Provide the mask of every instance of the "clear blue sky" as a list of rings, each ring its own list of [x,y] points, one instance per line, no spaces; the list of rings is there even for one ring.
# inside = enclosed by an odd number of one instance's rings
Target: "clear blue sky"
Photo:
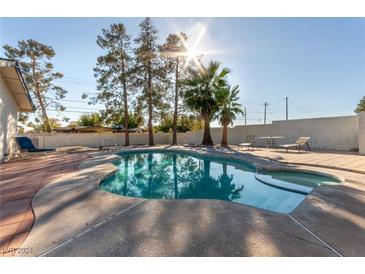
[[[289,119],[328,116],[352,115],[355,107],[360,98],[365,95],[365,18],[152,18],[158,29],[161,43],[170,32],[176,32],[176,27],[194,38],[200,25],[206,26],[207,30],[200,42],[200,49],[210,52],[202,59],[206,62],[212,59],[221,61],[223,65],[233,69],[229,81],[240,86],[240,99],[242,104],[247,107],[248,123],[262,123],[265,100],[269,105],[267,111],[268,121],[281,119],[285,119],[285,96],[289,97]],[[138,32],[138,25],[143,18],[1,18],[0,32],[1,47],[5,44],[15,45],[18,40],[32,38],[52,46],[56,52],[54,62],[56,71],[64,73],[65,78],[58,82],[69,91],[64,104],[68,107],[65,115],[74,120],[83,112],[101,109],[103,105],[91,106],[81,100],[82,91],[95,92],[95,83],[93,72],[97,57],[102,53],[96,43],[96,36],[101,33],[101,28],[107,28],[111,23],[122,22],[134,39]],[[237,120],[237,124],[242,124],[243,120]],[[1,48],[0,55],[5,56]],[[54,118],[56,113],[51,114]]]

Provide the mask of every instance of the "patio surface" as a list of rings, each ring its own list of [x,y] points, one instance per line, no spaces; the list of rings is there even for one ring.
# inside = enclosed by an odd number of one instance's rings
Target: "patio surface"
[[[365,204],[365,157],[346,153],[311,152],[297,153],[276,152],[266,149],[237,152],[236,147],[230,149],[214,148],[207,150],[223,152],[227,154],[242,155],[258,163],[278,167],[287,165],[282,163],[291,162],[295,168],[327,172],[348,180],[344,185],[333,187],[327,186],[316,188],[294,212],[288,215],[274,213],[238,204],[209,200],[189,200],[179,201],[145,200],[118,196],[100,190],[97,185],[103,177],[113,171],[112,164],[84,165],[85,169],[77,170],[78,163],[90,156],[86,153],[80,154],[51,156],[47,159],[24,160],[0,165],[1,171],[1,213],[0,217],[1,231],[1,250],[8,251],[13,248],[31,248],[33,252],[16,255],[35,256],[39,255],[52,256],[339,256],[365,256],[365,213],[363,209]],[[36,214],[36,221],[28,239],[27,237],[34,221],[30,205],[31,198],[41,189],[31,203]],[[193,149],[207,151],[206,147]],[[322,166],[326,166],[337,169],[326,169]],[[13,255],[12,251],[4,255]]]
[[[282,150],[275,151],[271,149],[266,149],[258,148],[251,151],[246,151],[243,149],[239,150],[235,145],[233,149],[243,152],[251,154],[257,156],[269,159],[278,161],[282,163],[300,164],[314,166],[323,167],[327,167],[336,169],[365,174],[365,156],[352,152],[330,151],[320,151],[308,152],[304,151],[299,153],[294,150],[289,150],[289,152]]]
[[[10,256],[14,253],[6,251],[18,248],[27,237],[33,225],[34,218],[31,206],[31,201],[36,192],[44,186],[61,175],[75,171],[80,161],[90,157],[86,154],[82,155],[50,155],[46,158],[38,158],[22,160],[0,164],[0,255],[6,255]]]

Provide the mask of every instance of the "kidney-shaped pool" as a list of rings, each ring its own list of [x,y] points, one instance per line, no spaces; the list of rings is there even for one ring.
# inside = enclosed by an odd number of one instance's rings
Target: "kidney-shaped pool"
[[[337,184],[341,181],[331,177],[314,173],[291,171],[273,171],[257,172],[254,165],[246,161],[216,158],[208,156],[196,156],[190,153],[182,152],[142,151],[138,152],[125,152],[118,154],[123,158],[115,164],[119,167],[116,173],[101,182],[102,189],[119,195],[152,199],[215,199],[235,202],[281,213],[289,213],[295,209],[312,189],[322,184]]]

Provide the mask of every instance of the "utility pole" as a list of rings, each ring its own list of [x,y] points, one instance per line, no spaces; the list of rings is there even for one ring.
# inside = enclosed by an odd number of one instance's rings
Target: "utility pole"
[[[288,120],[288,97],[285,97],[286,101],[286,120]]]
[[[266,101],[264,104],[265,109],[264,107],[264,124],[266,124],[266,114],[267,106],[269,105]]]
[[[247,111],[245,106],[244,108],[244,113],[245,127],[247,124]]]

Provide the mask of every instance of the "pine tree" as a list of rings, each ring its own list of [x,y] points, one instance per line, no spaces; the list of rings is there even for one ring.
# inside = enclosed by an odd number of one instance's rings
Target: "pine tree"
[[[173,97],[173,109],[172,132],[172,145],[177,145],[177,124],[179,113],[179,107],[182,104],[181,99],[181,84],[187,74],[187,70],[183,68],[185,64],[187,56],[187,50],[185,45],[187,38],[186,34],[180,32],[180,35],[173,34],[169,34],[167,38],[165,43],[162,47],[163,56],[167,59],[167,64],[170,71],[173,75],[174,88]]]
[[[164,102],[164,95],[166,91],[167,80],[166,77],[167,69],[162,62],[159,51],[157,31],[150,18],[145,18],[141,23],[139,37],[134,41],[138,46],[135,51],[136,63],[136,70],[137,74],[135,84],[142,92],[142,95],[139,99],[139,103],[142,104],[146,102],[148,121],[149,145],[154,146],[153,129],[153,113],[159,109],[166,108],[166,102]]]
[[[49,61],[55,56],[55,50],[51,47],[32,39],[18,41],[17,49],[9,45],[4,45],[5,54],[8,58],[13,59],[18,61],[21,70],[24,75],[26,85],[29,89],[37,111],[40,111],[40,115],[42,122],[49,133],[53,129],[47,112],[51,106],[57,111],[62,111],[66,109],[60,102],[66,95],[67,91],[61,87],[54,84],[54,80],[62,78],[63,74],[58,72],[54,72],[53,64]],[[28,118],[20,114],[24,122]]]
[[[129,146],[129,102],[131,99],[129,95],[131,86],[132,72],[132,58],[129,54],[131,50],[130,41],[130,37],[127,33],[124,25],[120,23],[121,24],[112,24],[109,29],[102,29],[102,35],[98,36],[97,43],[102,49],[106,50],[106,54],[97,58],[97,67],[94,69],[98,84],[97,89],[101,92],[96,96],[96,101],[101,101],[105,103],[106,110],[103,112],[107,116],[111,116],[124,117],[125,146]],[[120,115],[122,111],[124,115]]]
[[[362,100],[361,98],[355,110],[354,111],[355,113],[359,113],[365,111],[365,96],[363,96]]]

